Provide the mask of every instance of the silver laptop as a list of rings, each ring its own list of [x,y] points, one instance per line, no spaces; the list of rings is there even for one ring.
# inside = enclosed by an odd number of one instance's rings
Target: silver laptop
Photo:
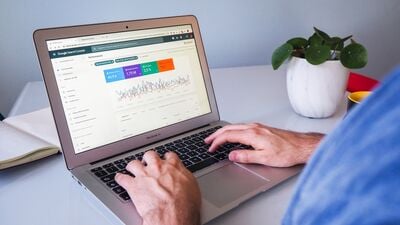
[[[204,138],[228,123],[220,121],[198,23],[194,15],[173,17],[44,29],[34,31],[34,40],[67,167],[79,184],[93,194],[125,224],[141,224],[141,219],[125,190],[116,184],[114,177],[116,172],[127,173],[125,167],[128,162],[135,159],[141,159],[144,152],[153,148],[162,157],[165,152],[170,151],[176,152],[184,164],[198,180],[202,195],[202,223],[205,223],[235,207],[246,200],[272,187],[299,172],[301,167],[286,168],[282,169],[253,165],[243,165],[230,162],[226,157],[231,150],[251,147],[236,143],[226,143],[215,153],[208,153]]]

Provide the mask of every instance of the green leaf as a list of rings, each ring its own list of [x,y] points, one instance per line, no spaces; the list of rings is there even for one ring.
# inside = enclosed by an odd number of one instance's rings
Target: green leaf
[[[299,37],[295,37],[297,38],[293,38],[287,41],[287,43],[291,44],[292,45],[294,49],[298,49],[305,48],[307,46],[308,42],[305,38]]]
[[[331,50],[335,50],[339,51],[344,47],[344,43],[340,37],[333,37],[329,39],[326,43],[328,45],[329,45]]]
[[[305,57],[307,61],[311,64],[316,65],[318,65],[326,61],[327,61],[330,56],[330,47],[326,45],[317,45],[315,46],[310,46],[305,52]]]
[[[312,46],[317,46],[322,45],[323,41],[323,40],[320,36],[315,33],[308,39],[308,42],[311,47]]]
[[[367,63],[368,59],[367,49],[366,51],[365,47],[360,44],[356,43],[352,43],[342,49],[341,53],[340,58],[341,63],[346,67],[352,69],[356,69],[364,67]]]
[[[330,36],[326,33],[320,30],[315,27],[314,28],[315,33],[326,41],[328,41],[330,38]]]
[[[350,35],[342,39],[342,41],[343,43],[349,39],[352,38],[352,35]]]
[[[272,65],[274,70],[278,69],[285,60],[288,59],[291,54],[293,50],[293,46],[287,42],[279,47],[273,52],[271,62],[272,60]]]

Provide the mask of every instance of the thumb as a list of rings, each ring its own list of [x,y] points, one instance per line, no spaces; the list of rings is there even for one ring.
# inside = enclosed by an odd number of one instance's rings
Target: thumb
[[[264,164],[265,157],[263,156],[262,151],[252,150],[235,150],[229,153],[229,160],[240,163],[249,163]]]

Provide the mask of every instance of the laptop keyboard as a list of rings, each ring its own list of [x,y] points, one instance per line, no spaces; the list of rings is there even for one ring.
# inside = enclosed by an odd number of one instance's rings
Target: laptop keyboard
[[[236,143],[228,143],[221,145],[217,151],[213,153],[208,152],[209,144],[204,143],[204,139],[222,127],[219,126],[194,134],[148,150],[155,150],[162,159],[166,152],[172,151],[177,154],[187,169],[193,173],[216,163],[227,159],[230,151],[236,149],[251,149],[253,147]],[[120,186],[115,182],[114,177],[117,172],[131,175],[125,168],[128,163],[133,160],[142,160],[144,152],[133,154],[121,159],[116,160],[113,162],[91,169],[91,172],[124,201],[130,200],[128,193]]]

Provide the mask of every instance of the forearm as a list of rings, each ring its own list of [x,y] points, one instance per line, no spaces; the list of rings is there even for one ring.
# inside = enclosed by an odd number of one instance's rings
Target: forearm
[[[155,211],[148,214],[143,217],[143,225],[200,225],[200,214],[199,207],[194,205],[178,208],[175,207],[171,208],[163,208],[163,210],[156,212]]]

